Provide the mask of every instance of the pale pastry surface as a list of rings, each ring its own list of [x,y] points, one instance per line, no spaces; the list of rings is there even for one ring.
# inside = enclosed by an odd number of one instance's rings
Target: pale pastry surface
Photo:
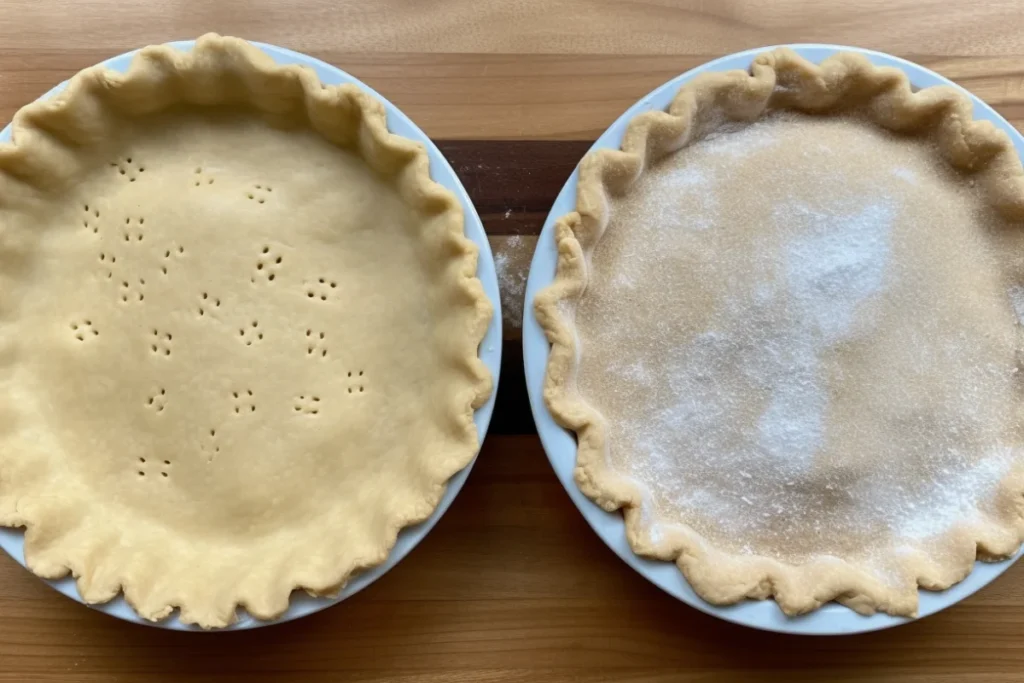
[[[26,526],[26,561],[44,578],[74,572],[86,601],[106,601],[121,591],[142,616],[157,620],[180,606],[182,620],[213,628],[232,622],[238,604],[262,619],[282,614],[294,588],[327,595],[340,589],[353,572],[383,562],[400,529],[432,513],[450,476],[469,463],[478,448],[472,413],[490,392],[490,379],[476,355],[491,311],[475,273],[477,248],[463,235],[462,211],[453,195],[430,179],[424,148],[387,132],[382,106],[352,86],[324,88],[310,71],[282,66],[241,41],[208,35],[189,53],[147,47],[124,76],[97,69],[79,74],[59,101],[32,105],[16,118],[14,145],[0,149],[0,267],[3,283],[0,371],[7,398],[0,407],[0,523]]]
[[[975,559],[1012,554],[1024,534],[1021,501],[1024,462],[1020,365],[1024,284],[1019,197],[1019,164],[1003,166],[999,157],[958,169],[933,130],[883,118],[899,109],[873,103],[871,86],[890,97],[900,82],[848,55],[816,67],[785,51],[759,57],[752,75],[721,74],[684,88],[670,111],[690,125],[662,131],[657,120],[644,121],[648,155],[638,168],[626,154],[643,148],[640,135],[581,171],[579,213],[564,218],[558,234],[561,258],[555,285],[538,298],[537,310],[554,345],[545,394],[555,418],[578,432],[577,482],[606,509],[624,508],[630,542],[641,553],[677,562],[697,592],[714,603],[773,596],[787,613],[803,613],[835,598],[862,612],[916,613],[918,586],[943,589],[967,575]],[[801,78],[825,72],[825,83],[848,93],[851,107],[818,94],[800,92]],[[560,343],[574,350],[574,359],[558,356]],[[781,106],[780,97],[800,101],[800,106]]]

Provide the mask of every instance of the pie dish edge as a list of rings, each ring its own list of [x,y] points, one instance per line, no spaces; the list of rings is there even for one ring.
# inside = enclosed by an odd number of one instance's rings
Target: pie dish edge
[[[437,475],[437,480],[425,483],[428,499],[408,502],[407,514],[390,520],[380,552],[372,561],[337,567],[329,576],[317,576],[315,581],[296,580],[290,589],[270,595],[232,595],[230,610],[205,610],[203,606],[180,604],[155,605],[146,603],[140,587],[120,576],[112,593],[107,585],[99,589],[84,584],[91,568],[76,562],[32,564],[32,539],[43,533],[16,495],[0,496],[0,524],[25,527],[26,565],[43,578],[54,579],[73,573],[85,602],[107,602],[124,588],[126,601],[142,616],[152,621],[164,618],[176,607],[182,607],[181,621],[208,627],[226,626],[234,620],[235,605],[243,605],[258,619],[274,619],[287,609],[290,590],[303,589],[315,595],[335,595],[355,573],[385,561],[400,529],[424,520],[436,506],[445,490],[448,476],[441,476],[441,470],[453,475],[471,462],[479,449],[474,413],[490,396],[494,381],[477,352],[494,310],[476,274],[479,249],[464,233],[463,209],[455,195],[430,177],[428,153],[421,143],[388,132],[384,105],[355,84],[324,86],[309,66],[280,65],[256,46],[240,39],[208,34],[198,39],[193,49],[186,53],[165,44],[140,49],[124,74],[101,65],[89,68],[72,77],[60,95],[30,103],[17,112],[11,123],[12,142],[0,144],[0,169],[27,183],[44,182],[49,165],[59,163],[63,133],[53,133],[80,115],[87,115],[95,92],[131,88],[146,80],[178,76],[208,59],[236,74],[242,72],[249,80],[245,85],[289,83],[302,88],[313,129],[319,132],[312,108],[319,105],[349,114],[339,124],[349,127],[341,133],[352,141],[350,149],[373,167],[395,177],[397,183],[406,185],[402,194],[420,210],[447,217],[448,232],[443,236],[451,254],[451,267],[447,269],[466,304],[465,327],[459,331],[465,359],[457,369],[467,377],[468,391],[452,399],[460,408],[455,430],[462,447],[451,449],[422,470]],[[274,98],[273,86],[252,96]],[[3,460],[0,456],[0,488],[4,483]],[[293,573],[307,577],[311,574],[299,567]]]
[[[557,262],[553,283],[536,293],[534,314],[550,345],[543,385],[543,400],[557,424],[575,433],[578,449],[573,476],[581,491],[607,512],[622,509],[629,545],[638,555],[676,563],[697,593],[711,604],[730,605],[746,598],[774,598],[787,615],[809,612],[832,600],[865,614],[882,611],[897,615],[916,616],[918,591],[899,591],[836,557],[793,566],[763,557],[742,558],[719,551],[693,531],[677,525],[657,539],[650,534],[651,511],[641,484],[607,467],[605,455],[607,443],[603,416],[580,395],[576,387],[580,351],[574,325],[575,306],[587,288],[590,256],[608,223],[609,194],[626,190],[652,162],[681,148],[704,133],[716,112],[740,121],[754,121],[769,105],[811,112],[830,110],[850,94],[866,107],[870,121],[892,131],[926,129],[950,166],[974,172],[989,202],[1015,221],[1024,217],[1024,175],[1010,139],[987,121],[972,121],[972,100],[951,87],[937,86],[914,92],[906,74],[896,67],[877,67],[859,53],[839,53],[815,65],[787,47],[761,51],[749,69],[704,73],[683,84],[666,110],[640,113],[628,122],[620,148],[591,151],[580,163],[575,210],[553,222]],[[1002,480],[998,494],[1014,500],[1014,525],[973,524],[970,529],[971,552],[943,565],[931,558],[915,567],[919,587],[941,591],[968,576],[975,560],[1000,560],[1014,554],[1024,538],[1024,471],[1019,465]],[[775,89],[781,75],[787,82],[782,91]]]

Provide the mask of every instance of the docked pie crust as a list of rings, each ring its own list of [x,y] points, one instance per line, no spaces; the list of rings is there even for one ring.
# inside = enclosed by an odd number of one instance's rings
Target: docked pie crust
[[[142,617],[157,621],[180,607],[180,620],[210,628],[229,625],[240,605],[257,618],[272,619],[287,610],[291,590],[334,595],[355,572],[384,562],[399,530],[431,515],[452,476],[472,461],[479,443],[472,415],[491,392],[491,376],[476,355],[493,311],[476,273],[478,249],[464,234],[463,212],[454,194],[431,180],[424,146],[388,132],[383,105],[353,85],[324,86],[310,68],[278,65],[262,51],[238,39],[207,35],[187,54],[166,46],[144,48],[124,75],[99,66],[77,74],[59,96],[24,107],[14,118],[12,144],[0,145],[0,370],[0,524],[25,527],[25,560],[32,572],[50,579],[72,573],[86,602],[106,602],[121,592]]]
[[[620,150],[595,150],[580,164],[576,210],[555,223],[558,258],[555,281],[536,296],[535,311],[551,345],[543,396],[556,421],[577,435],[576,483],[606,511],[622,509],[630,546],[641,555],[675,562],[699,595],[717,605],[771,597],[791,616],[836,600],[862,613],[917,614],[919,587],[941,591],[969,575],[975,561],[1008,558],[1024,540],[1024,440],[1020,377],[1024,292],[1024,178],[1011,141],[989,122],[972,120],[970,100],[950,87],[914,91],[901,70],[874,66],[857,54],[838,54],[815,66],[786,48],[758,55],[749,70],[703,74],[682,87],[666,111],[642,113],[630,121]]]

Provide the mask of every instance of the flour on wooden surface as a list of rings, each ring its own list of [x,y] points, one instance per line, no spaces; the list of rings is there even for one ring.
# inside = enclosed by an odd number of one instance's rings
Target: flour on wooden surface
[[[503,324],[509,329],[520,329],[522,324],[525,290],[533,244],[518,235],[513,235],[495,239],[494,262],[499,281],[501,299]]]

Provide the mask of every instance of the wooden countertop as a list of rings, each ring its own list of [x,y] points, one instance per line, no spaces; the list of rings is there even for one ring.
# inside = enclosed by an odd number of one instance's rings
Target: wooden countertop
[[[260,631],[211,635],[169,632],[126,624],[81,606],[57,594],[7,557],[0,557],[0,681],[210,681],[399,681],[407,683],[466,681],[872,681],[1007,683],[1024,680],[1024,562],[960,606],[892,631],[842,638],[799,638],[760,633],[714,620],[659,592],[614,556],[587,527],[551,472],[532,426],[525,400],[516,320],[509,317],[499,406],[485,447],[461,495],[433,532],[399,566],[360,594],[315,616]],[[787,42],[825,42],[858,45],[909,57],[959,82],[993,105],[1019,128],[1024,122],[1024,6],[1014,0],[955,4],[930,0],[861,0],[856,3],[739,0],[715,2],[541,0],[485,1],[233,0],[4,0],[0,5],[0,121],[77,70],[130,48],[215,31],[273,43],[318,56],[362,78],[405,111],[440,144],[474,197],[501,263],[506,310],[521,312],[523,273],[547,209],[588,143],[636,99],[667,79],[715,56],[751,47]]]

